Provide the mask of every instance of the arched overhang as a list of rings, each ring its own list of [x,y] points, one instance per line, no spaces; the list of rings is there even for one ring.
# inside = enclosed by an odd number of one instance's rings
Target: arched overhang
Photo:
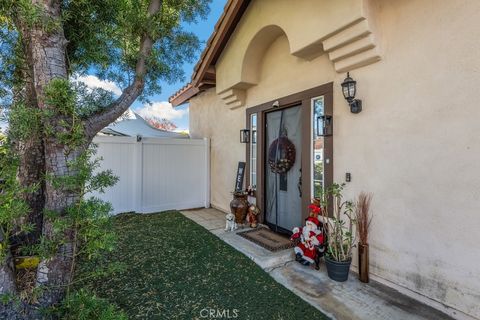
[[[261,65],[262,59],[266,51],[275,40],[282,35],[284,35],[288,38],[284,30],[279,25],[268,25],[258,31],[256,35],[252,39],[243,57],[241,69],[241,78],[243,83],[255,85],[259,80],[259,72]]]
[[[290,54],[302,59],[311,60],[323,55],[327,55],[336,71],[341,73],[373,63],[381,59],[379,48],[375,38],[372,11],[367,2],[357,0],[325,1],[321,0],[313,2],[311,6],[300,6],[294,10],[286,1],[271,2],[267,1],[253,2],[257,7],[246,13],[245,19],[229,42],[216,66],[216,91],[230,109],[244,106],[247,93],[249,88],[258,84],[259,78],[259,72],[263,56],[271,44],[281,35],[285,35],[289,43]],[[261,15],[256,12],[275,12],[272,16]]]
[[[220,18],[194,71],[191,82],[172,96],[170,100],[174,106],[182,104],[199,93],[209,88],[215,87],[217,93],[222,97],[229,108],[236,108],[244,105],[247,89],[258,84],[258,64],[269,45],[281,34],[286,35],[289,43],[290,54],[301,59],[310,60],[326,54],[331,61],[335,71],[343,73],[381,60],[381,55],[377,41],[378,37],[375,21],[378,2],[369,0],[303,0],[301,6],[290,0],[228,0],[224,12]]]
[[[230,108],[234,108],[242,106],[244,102],[246,91],[248,88],[257,84],[259,80],[262,60],[265,53],[273,42],[280,36],[284,35],[288,38],[288,37],[283,29],[277,25],[267,25],[258,31],[251,39],[237,67],[239,71],[239,81],[232,87],[227,90],[222,92],[221,95],[225,102]]]

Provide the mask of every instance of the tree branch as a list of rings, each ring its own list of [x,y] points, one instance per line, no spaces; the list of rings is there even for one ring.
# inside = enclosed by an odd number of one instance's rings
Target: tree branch
[[[88,140],[90,140],[102,129],[114,121],[126,111],[143,91],[145,84],[145,76],[147,72],[146,62],[151,53],[154,41],[146,31],[141,38],[139,54],[135,69],[135,81],[124,90],[119,98],[103,111],[92,115],[84,121],[85,130]],[[158,13],[162,5],[162,0],[151,0],[148,9],[148,18]]]

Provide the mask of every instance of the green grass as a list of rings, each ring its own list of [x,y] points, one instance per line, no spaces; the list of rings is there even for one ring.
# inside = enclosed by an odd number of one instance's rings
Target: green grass
[[[237,315],[236,319],[325,319],[324,315],[278,283],[248,258],[231,247],[202,227],[175,211],[145,215],[135,214],[123,214],[114,218],[114,227],[120,239],[116,251],[104,258],[109,262],[124,262],[125,268],[112,275],[81,284],[83,287],[92,290],[99,296],[117,305],[128,314],[130,319],[214,319],[206,316],[204,309],[229,312],[230,319]],[[87,270],[96,266],[85,264],[80,266],[80,270]],[[228,313],[223,313],[225,320]]]

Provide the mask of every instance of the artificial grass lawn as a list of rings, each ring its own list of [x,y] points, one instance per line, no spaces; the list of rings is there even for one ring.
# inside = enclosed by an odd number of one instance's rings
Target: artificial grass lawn
[[[324,315],[278,283],[252,261],[228,245],[199,225],[175,211],[154,214],[124,214],[114,217],[114,227],[119,239],[117,249],[105,259],[125,263],[125,269],[107,277],[93,280],[82,285],[94,291],[97,295],[117,304],[132,319],[208,319],[208,313],[204,309],[222,312],[228,312],[229,318],[244,319],[326,319]],[[88,265],[83,265],[79,270],[93,268]],[[227,318],[227,313],[223,313],[223,318]]]

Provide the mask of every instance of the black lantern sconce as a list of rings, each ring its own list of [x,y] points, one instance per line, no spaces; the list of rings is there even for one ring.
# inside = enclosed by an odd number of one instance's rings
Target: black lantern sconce
[[[328,115],[321,115],[323,116],[318,116],[316,120],[317,121],[316,125],[317,133],[316,131],[317,136],[331,136],[333,133],[333,121],[332,116]]]
[[[240,142],[243,143],[249,143],[250,141],[250,130],[248,129],[244,129],[240,130]]]
[[[362,101],[358,99],[355,99],[356,89],[356,81],[352,79],[349,75],[349,71],[347,74],[347,78],[343,81],[341,85],[342,87],[342,91],[345,99],[347,100],[350,107],[350,111],[353,113],[360,113],[362,110]]]

